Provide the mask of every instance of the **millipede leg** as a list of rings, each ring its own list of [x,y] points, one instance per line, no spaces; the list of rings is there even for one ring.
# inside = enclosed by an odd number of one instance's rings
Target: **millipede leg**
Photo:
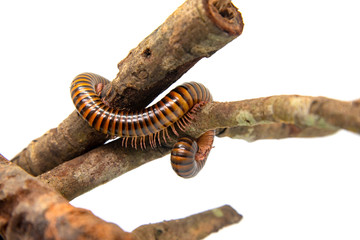
[[[102,100],[100,95],[110,81],[98,75],[91,73],[83,73],[75,77],[71,84],[70,91],[72,100],[80,116],[87,121],[89,125],[99,131],[112,136],[117,136],[123,139],[121,143],[122,147],[127,147],[130,140],[129,145],[137,150],[138,143],[141,149],[146,149],[147,137],[151,148],[157,147],[157,143],[161,146],[162,140],[166,145],[170,138],[169,129],[177,136],[179,136],[178,130],[185,131],[190,122],[194,119],[193,114],[199,111],[204,104],[213,101],[210,92],[201,84],[193,82],[183,84],[171,91],[163,98],[158,102],[151,106],[142,110],[136,111],[125,111],[111,106]],[[214,134],[206,133],[195,142],[183,139],[177,143],[175,150],[172,151],[172,161],[174,158],[174,169],[180,169],[178,174],[184,177],[190,177],[195,176],[204,164],[211,147]],[[186,144],[189,148],[183,149]],[[187,108],[187,112],[182,111]]]

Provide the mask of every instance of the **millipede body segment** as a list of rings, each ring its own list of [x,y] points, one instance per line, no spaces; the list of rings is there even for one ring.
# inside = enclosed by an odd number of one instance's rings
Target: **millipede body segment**
[[[195,141],[188,137],[185,137],[178,139],[177,143],[175,143],[171,152],[171,164],[174,171],[180,176],[186,178],[190,178],[195,176],[202,169],[205,164],[209,151],[211,150],[214,138],[214,131],[207,131]]]
[[[154,147],[169,138],[168,129],[170,128],[176,136],[178,134],[175,127],[183,131],[192,119],[191,113],[195,111],[204,104],[212,101],[212,97],[208,89],[200,83],[193,82],[182,84],[171,91],[157,103],[139,111],[126,111],[108,106],[100,98],[98,92],[105,85],[109,83],[108,80],[96,74],[90,73],[84,73],[77,76],[73,81],[71,85],[71,96],[74,104],[79,114],[96,130],[112,136],[117,136],[123,139],[123,145],[127,147],[130,138],[131,146],[137,148],[137,144],[138,140],[141,148],[146,148],[146,137],[151,147]],[[186,144],[179,145],[178,142],[172,152],[177,151],[184,153],[189,150],[186,155],[187,157],[191,156],[194,166],[200,161],[195,159],[196,147],[190,150]],[[197,174],[190,174],[186,171],[180,171],[176,173],[183,177],[191,177]],[[207,155],[200,163],[201,167],[193,166],[197,169],[196,173],[202,168],[203,164],[206,160]],[[191,142],[191,147],[193,140],[189,138],[180,138],[184,142]],[[176,164],[172,164],[174,169],[180,165],[178,160]],[[189,158],[186,158],[187,164],[189,166]]]

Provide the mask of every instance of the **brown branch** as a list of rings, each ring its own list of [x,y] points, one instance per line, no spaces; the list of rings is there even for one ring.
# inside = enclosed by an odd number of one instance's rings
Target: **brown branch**
[[[105,222],[93,215],[90,211],[73,207],[66,200],[48,186],[28,174],[23,170],[8,161],[0,155],[0,233],[7,239],[92,239],[129,239],[128,234],[115,225],[110,223]]]
[[[311,97],[292,95],[270,97],[223,103],[215,102],[207,104],[195,117],[193,121],[188,127],[184,134],[196,137],[211,129],[221,129],[220,136],[249,139],[297,137],[314,137],[332,134],[341,128],[360,133],[360,107],[357,101],[353,102],[346,102],[320,97]],[[117,140],[102,146],[59,166],[38,177],[48,183],[60,192],[68,199],[72,199],[90,190],[143,164],[168,154],[170,150],[168,146],[164,146],[153,149],[148,149],[144,151],[121,147],[121,140]]]
[[[80,195],[119,176],[140,166],[143,164],[166,155],[170,152],[170,148],[164,146],[153,149],[149,148],[144,150],[129,148],[124,148],[120,139],[92,150],[82,155],[60,165],[49,171],[38,176],[38,178],[47,183],[63,195],[66,199],[71,200]]]
[[[140,109],[146,106],[156,97],[166,89],[192,67],[197,62],[204,57],[209,57],[224,46],[242,33],[243,24],[241,15],[229,0],[188,0],[181,6],[159,27],[139,44],[135,49],[131,50],[128,56],[118,64],[119,72],[117,76],[107,90],[105,96],[105,101],[114,103],[117,107],[132,109]],[[138,96],[145,96],[140,101]]]
[[[331,129],[324,129],[312,127],[302,126],[298,126],[293,124],[281,123],[271,123],[267,124],[264,124],[252,126],[241,126],[219,129],[218,129],[216,137],[230,137],[228,138],[247,140],[245,141],[252,142],[257,140],[270,139],[296,138],[307,138],[328,136],[337,132],[337,130]]]
[[[105,91],[105,100],[111,105],[123,108],[139,109],[144,107],[186,72],[198,61],[204,57],[209,57],[228,43],[241,34],[243,27],[242,16],[229,0],[188,0],[173,13],[167,20],[130,52],[128,56],[118,64],[119,72],[111,85],[107,85]],[[103,144],[107,139],[105,135],[97,133],[89,126],[74,112],[58,126],[32,142],[21,152],[11,160],[33,175],[38,175],[47,171],[62,163],[82,154],[99,145]]]
[[[126,232],[114,224],[106,222],[95,216],[88,210],[73,207],[61,196],[47,185],[31,176],[14,164],[8,161],[0,154],[0,239],[2,235],[6,239],[32,239],[36,240],[41,239],[75,239],[138,240],[161,239],[165,240],[178,238],[183,239],[201,239],[225,226],[239,222],[242,217],[235,210],[228,206],[225,206],[190,216],[179,220],[167,221],[160,223],[145,225],[136,229],[131,233]]]
[[[281,123],[292,124],[301,127],[309,127],[332,131],[339,129],[345,129],[356,133],[360,133],[360,107],[359,100],[350,102],[346,102],[322,97],[316,97],[292,95],[282,95],[270,97],[223,103],[215,102],[211,104],[207,104],[191,125],[187,132],[189,135],[198,136],[210,129],[227,128],[241,126],[253,126],[272,123]]]
[[[212,233],[216,232],[225,226],[237,223],[242,219],[242,216],[237,213],[234,209],[227,205],[221,207],[207,211],[197,214],[191,216],[186,218],[173,221],[167,221],[155,224],[141,226],[137,228],[132,232],[138,239],[155,240],[175,240],[180,239],[193,240],[202,239]]]
[[[56,128],[51,129],[40,137],[34,140],[24,149],[11,160],[14,164],[15,163],[29,173],[36,176],[53,168],[58,165],[83,153],[91,149],[104,143],[107,139],[106,135],[98,132],[92,128],[74,111]]]

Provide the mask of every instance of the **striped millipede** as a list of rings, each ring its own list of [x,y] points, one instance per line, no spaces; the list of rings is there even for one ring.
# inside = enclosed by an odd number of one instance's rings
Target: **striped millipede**
[[[84,73],[79,75],[72,81],[71,88],[71,97],[78,113],[87,121],[90,126],[103,133],[122,138],[122,145],[127,147],[129,139],[131,139],[131,146],[137,148],[138,141],[141,148],[146,148],[146,137],[151,148],[156,147],[157,143],[161,145],[162,139],[165,143],[169,137],[168,129],[171,129],[174,134],[178,136],[177,128],[183,131],[192,119],[191,113],[195,112],[204,104],[212,101],[212,97],[208,89],[201,84],[193,82],[182,84],[171,91],[157,103],[144,109],[137,111],[126,111],[106,105],[99,96],[102,87],[110,81],[96,74],[90,73]],[[180,138],[173,148],[171,154],[172,167],[179,176],[186,178],[195,176],[202,168],[206,160],[209,151],[212,147],[212,143],[214,138],[214,131],[210,130],[204,134],[195,141],[188,137]],[[208,149],[203,152],[202,149]]]
[[[171,152],[171,164],[174,171],[180,176],[186,178],[190,178],[195,176],[202,169],[205,164],[208,154],[211,149],[214,137],[214,131],[207,131],[195,141],[188,137],[185,137],[178,139],[177,143],[175,143]]]

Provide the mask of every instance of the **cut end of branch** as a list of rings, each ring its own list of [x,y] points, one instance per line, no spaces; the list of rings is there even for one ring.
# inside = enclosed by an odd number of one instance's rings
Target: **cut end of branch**
[[[203,0],[208,7],[208,11],[210,19],[221,29],[225,31],[231,35],[237,36],[241,34],[244,26],[243,21],[241,14],[235,6],[234,6],[230,0]]]

